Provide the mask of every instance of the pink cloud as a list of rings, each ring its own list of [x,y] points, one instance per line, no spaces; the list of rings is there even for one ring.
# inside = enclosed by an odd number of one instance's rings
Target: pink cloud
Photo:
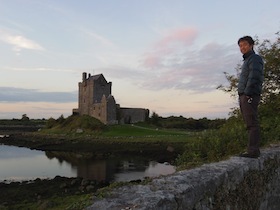
[[[152,69],[161,67],[164,59],[165,61],[167,57],[177,51],[180,51],[180,49],[185,48],[192,45],[196,38],[197,38],[198,34],[197,30],[192,28],[181,28],[183,29],[178,29],[171,31],[165,36],[157,42],[151,52],[147,53],[144,57],[142,64],[146,67]]]
[[[144,80],[140,85],[145,88],[154,90],[171,89],[175,89],[186,90],[194,92],[210,92],[216,89],[217,86],[226,81],[222,72],[234,69],[236,59],[235,59],[237,53],[235,48],[231,45],[224,45],[213,42],[205,45],[199,48],[193,44],[198,36],[196,29],[187,29],[180,29],[172,31],[157,42],[150,52],[146,53],[142,62],[143,67],[149,72],[149,77]]]
[[[160,62],[159,61],[160,58],[156,55],[150,55],[146,56],[146,57],[143,62],[143,65],[146,67],[153,68],[158,66]]]
[[[194,92],[209,92],[215,90],[218,85],[225,82],[225,78],[223,74],[224,71],[230,71],[235,69],[236,63],[239,55],[235,48],[231,45],[227,46],[216,43],[209,43],[200,48],[193,49],[190,47],[183,46],[174,48],[174,51],[169,54],[162,54],[160,50],[155,53],[151,53],[146,57],[146,61],[153,56],[157,58],[153,63],[146,63],[147,70],[153,70],[149,72],[149,77],[142,83],[142,87],[155,90],[170,89],[179,89],[188,90]]]
[[[159,41],[157,45],[160,47],[166,47],[175,43],[175,44],[180,43],[190,45],[193,43],[196,38],[198,34],[197,30],[193,28],[184,28],[182,29],[178,29],[170,32],[170,34],[169,34],[161,40]]]

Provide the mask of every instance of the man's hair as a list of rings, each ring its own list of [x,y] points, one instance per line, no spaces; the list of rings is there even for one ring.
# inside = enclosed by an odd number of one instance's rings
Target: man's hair
[[[238,41],[238,46],[240,42],[243,41],[247,41],[250,45],[254,45],[255,41],[253,40],[251,36],[243,36],[245,37],[241,37]]]

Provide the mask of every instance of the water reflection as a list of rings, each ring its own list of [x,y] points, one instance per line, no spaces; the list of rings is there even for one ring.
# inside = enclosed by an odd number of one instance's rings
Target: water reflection
[[[53,178],[58,175],[68,177],[80,177],[92,180],[105,181],[109,182],[118,181],[128,181],[140,179],[147,177],[152,177],[170,174],[175,172],[175,167],[166,163],[159,163],[155,161],[151,161],[141,157],[118,158],[104,159],[99,159],[88,153],[83,154],[64,152],[46,152],[11,146],[0,145],[0,181],[7,180],[28,180],[38,178]]]
[[[165,162],[166,163],[159,163],[154,161],[150,161],[146,167],[142,170],[136,171],[138,170],[132,170],[129,168],[128,168],[125,170],[123,170],[115,174],[115,181],[129,181],[137,179],[143,179],[143,177],[156,177],[160,175],[167,175],[175,172],[175,167]]]
[[[29,180],[39,178],[52,178],[58,175],[69,177],[75,177],[76,171],[71,170],[70,164],[66,162],[60,163],[55,159],[48,159],[45,154],[45,152],[33,150],[26,148],[22,148],[10,146],[6,146],[0,145],[0,181],[5,180]]]

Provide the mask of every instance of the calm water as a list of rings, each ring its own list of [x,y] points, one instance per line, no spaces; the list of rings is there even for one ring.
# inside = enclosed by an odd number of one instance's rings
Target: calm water
[[[11,181],[16,181],[29,180],[39,178],[53,178],[57,175],[67,177],[80,177],[93,180],[114,182],[112,181],[129,181],[138,179],[142,179],[145,177],[153,177],[170,174],[175,172],[175,167],[167,163],[160,163],[153,161],[143,160],[143,158],[139,159],[139,157],[132,157],[124,159],[118,159],[96,160],[90,154],[82,155],[64,152],[46,152],[19,147],[12,146],[0,145],[0,181],[6,180]]]

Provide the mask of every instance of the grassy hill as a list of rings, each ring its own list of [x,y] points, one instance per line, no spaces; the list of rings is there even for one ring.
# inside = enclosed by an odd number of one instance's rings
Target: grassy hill
[[[80,132],[93,132],[100,131],[104,130],[106,126],[100,121],[97,119],[93,117],[86,115],[80,116],[76,115],[72,115],[65,119],[61,117],[56,120],[52,118],[49,119],[46,124],[46,131],[59,132],[79,132],[80,129]]]
[[[65,119],[63,118],[59,118],[56,120],[52,118],[47,121],[45,129],[43,129],[43,133],[60,133],[72,135],[74,134],[85,135],[91,135],[108,138],[127,137],[152,137],[159,136],[163,137],[174,136],[185,136],[191,134],[185,130],[172,129],[168,129],[158,128],[152,125],[147,124],[143,123],[134,124],[114,125],[105,125],[100,121],[93,117],[85,115],[83,116],[75,116],[73,115]]]

